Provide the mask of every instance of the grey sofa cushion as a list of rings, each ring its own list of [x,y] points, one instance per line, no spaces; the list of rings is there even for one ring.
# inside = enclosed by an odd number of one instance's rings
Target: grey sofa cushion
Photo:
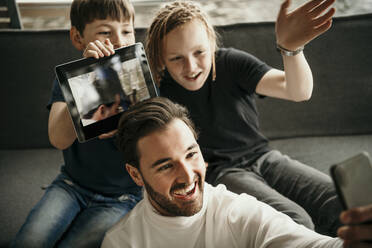
[[[372,155],[372,134],[367,135],[336,136],[308,137],[304,137],[284,139],[274,140],[270,142],[271,147],[278,150],[294,159],[298,160],[319,170],[329,174],[329,167],[334,164],[354,155],[362,151],[366,151]]]
[[[57,176],[60,166],[63,162],[62,153],[58,150],[50,148],[48,149],[36,149],[14,150],[0,150],[0,224],[1,228],[0,241],[0,247],[7,247],[24,221],[29,212],[41,197],[43,193],[42,186],[50,184],[53,179]]]

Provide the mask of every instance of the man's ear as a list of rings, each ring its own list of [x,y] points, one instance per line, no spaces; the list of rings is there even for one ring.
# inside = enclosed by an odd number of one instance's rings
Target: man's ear
[[[107,109],[107,107],[103,104],[102,104],[98,107],[97,111],[99,114],[101,118],[105,118],[106,113]]]
[[[106,109],[105,104],[104,106],[103,104],[99,106],[94,113],[91,119],[98,121],[99,121],[105,118],[105,107]]]
[[[133,180],[138,186],[144,186],[143,180],[141,174],[137,168],[127,163],[126,165],[126,169]]]
[[[75,28],[77,27],[72,26],[70,29],[70,39],[72,43],[77,50],[83,51],[85,49],[85,45],[83,41],[83,38],[79,31]]]

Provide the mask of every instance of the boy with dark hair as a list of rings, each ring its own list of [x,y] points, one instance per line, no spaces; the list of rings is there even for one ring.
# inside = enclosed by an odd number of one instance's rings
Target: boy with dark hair
[[[68,110],[58,82],[55,79],[51,98],[48,107],[50,111],[48,127],[49,138],[52,145],[63,151],[64,161],[61,172],[48,188],[40,201],[32,210],[14,240],[12,247],[99,247],[106,231],[136,205],[135,204],[142,198],[141,188],[133,182],[123,166],[122,157],[116,147],[111,133],[101,135],[98,139],[91,140],[85,143],[78,143]],[[75,48],[83,52],[83,57],[93,57],[98,58],[116,53],[114,49],[135,43],[133,22],[134,18],[134,9],[128,0],[73,0],[70,15],[71,21],[70,38]]]

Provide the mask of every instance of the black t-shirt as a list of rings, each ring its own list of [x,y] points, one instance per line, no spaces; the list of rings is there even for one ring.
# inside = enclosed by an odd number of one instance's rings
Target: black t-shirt
[[[187,90],[174,81],[167,72],[164,78],[161,82],[160,91],[161,95],[187,107],[199,133],[199,142],[205,159],[209,164],[209,166],[216,166],[220,164],[232,163],[237,162],[243,158],[254,160],[269,150],[268,145],[268,140],[260,133],[255,98],[256,97],[255,90],[258,83],[264,74],[271,68],[253,56],[244,52],[231,48],[227,49],[219,49],[216,54],[216,80],[212,81],[210,76],[204,85],[198,91],[191,91]]]
[[[137,195],[141,193],[141,188],[136,185],[131,178],[125,168],[122,156],[118,149],[116,147],[114,138],[102,139],[95,138],[84,143],[79,143],[77,138],[71,146],[63,151],[63,155],[65,164],[62,168],[73,180],[74,182],[81,186],[94,192],[113,197],[128,193]],[[54,102],[65,102],[58,81],[55,79],[53,86],[52,95],[47,107],[49,109]]]

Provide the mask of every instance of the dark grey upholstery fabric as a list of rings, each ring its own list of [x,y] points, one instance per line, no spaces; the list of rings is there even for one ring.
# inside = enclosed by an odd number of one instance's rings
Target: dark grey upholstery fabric
[[[0,150],[0,225],[2,229],[0,235],[0,247],[8,247],[10,241],[15,235],[18,230],[23,223],[28,213],[41,197],[43,193],[42,187],[47,186],[56,177],[63,162],[62,153],[56,149],[48,148],[43,149]]]
[[[371,69],[372,47],[372,14],[356,16],[335,18],[332,29],[306,46],[305,53],[314,75],[314,89],[312,98],[309,102],[296,103],[268,98],[258,99],[261,127],[265,135],[272,139],[271,146],[292,157],[327,173],[330,165],[340,161],[362,150],[372,153],[372,76]],[[0,125],[0,223],[2,229],[0,236],[0,247],[7,247],[30,210],[43,194],[41,186],[50,183],[57,174],[62,161],[62,153],[50,147],[47,132],[48,112],[45,107],[49,98],[56,65],[82,57],[80,53],[74,49],[69,40],[68,30],[29,31],[25,30],[0,30],[0,45],[3,49],[1,63],[0,103],[2,110]],[[223,47],[233,47],[247,51],[274,67],[282,67],[281,56],[275,49],[274,23],[245,23],[218,27],[221,37]],[[136,29],[137,41],[143,41],[146,29]]]
[[[319,170],[329,174],[329,167],[334,164],[342,161],[362,151],[366,151],[372,156],[372,134],[367,135],[357,135],[310,137],[303,137],[275,140],[270,143],[271,147],[278,149],[284,154],[288,155],[292,158],[298,160]]]
[[[337,18],[333,22],[333,26],[330,30],[307,45],[304,52],[312,69],[314,80],[314,89],[312,98],[309,102],[296,103],[275,99],[266,98],[259,101],[258,106],[261,117],[261,129],[270,138],[278,138],[304,136],[359,134],[372,133],[372,111],[371,107],[372,87],[371,61],[372,55],[372,34],[371,30],[372,20],[372,14]],[[281,56],[275,50],[274,23],[255,23],[251,24],[240,24],[221,27],[223,47],[232,46],[249,52],[271,65],[278,68],[282,68]]]

